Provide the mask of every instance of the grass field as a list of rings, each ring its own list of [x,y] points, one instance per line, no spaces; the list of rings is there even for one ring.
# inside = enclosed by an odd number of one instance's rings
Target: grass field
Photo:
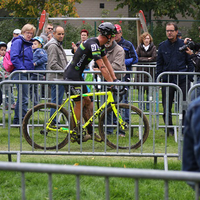
[[[154,164],[154,159],[150,157],[128,157],[106,156],[95,156],[43,155],[21,155],[21,162],[30,163],[40,163],[66,165],[94,166],[141,169],[164,169],[164,162],[163,158],[158,158],[157,164]],[[25,173],[26,193],[26,199],[31,200],[49,199],[48,192],[48,174],[32,173]],[[0,171],[0,200],[16,200],[21,199],[21,173]],[[153,130],[151,130],[148,139],[144,144],[142,150],[143,153],[165,153],[178,154],[178,145],[172,136],[167,138],[167,144],[165,144],[165,134],[164,129],[155,130],[155,152],[153,149]],[[76,200],[76,176],[72,175],[64,175],[54,174],[52,178],[53,184],[53,199],[60,200],[64,199],[71,200]],[[105,199],[105,179],[101,177],[85,176],[80,176],[81,194],[81,200],[95,199],[98,200]],[[8,127],[4,128],[0,127],[0,151],[10,150],[11,151],[31,151],[33,150],[23,137],[20,139],[20,132],[18,128],[11,128],[10,133],[10,144],[8,144]],[[130,200],[134,199],[135,193],[135,184],[134,179],[124,178],[110,178],[110,199],[117,200],[125,199],[126,200]],[[155,200],[164,199],[164,181],[140,179],[139,182],[139,199],[146,200]],[[184,182],[178,181],[169,181],[169,199],[177,200],[194,199],[195,195],[193,190]],[[92,141],[88,141],[87,143],[84,143],[82,149],[80,147],[77,143],[70,144],[70,152],[76,152],[82,150],[84,152],[93,152]],[[181,171],[181,161],[176,158],[168,158],[168,170]],[[105,143],[95,143],[94,150],[96,152],[104,152],[105,148]],[[0,154],[0,161],[8,161],[8,156]],[[59,151],[66,152],[68,151],[69,143]],[[131,153],[141,153],[141,148],[136,150],[132,150]],[[17,156],[12,154],[12,161],[17,162]],[[107,147],[107,152],[115,152],[117,151]],[[129,152],[126,150],[122,150],[119,152]],[[19,144],[22,139],[22,145]]]
[[[151,169],[163,169],[163,159],[158,159],[158,163],[154,166],[152,158],[119,157],[115,157],[73,156],[32,156],[23,156],[22,159],[23,162],[54,164],[67,165],[99,166],[112,167],[128,168]],[[26,199],[48,199],[48,174],[32,173],[25,173],[26,193]],[[0,199],[10,200],[21,199],[21,173],[13,172],[0,172]],[[52,178],[53,180],[53,199],[76,199],[76,177],[73,175],[64,175],[54,174]],[[81,199],[105,199],[105,181],[104,177],[80,176],[81,194]],[[135,191],[135,184],[134,179],[124,178],[109,178],[110,186],[110,199],[134,199]],[[164,199],[164,181],[152,180],[148,180],[144,179],[139,181],[139,198],[147,200],[152,199]],[[169,199],[181,200],[186,199],[194,199],[194,192],[185,182],[173,181],[169,181]],[[169,170],[181,170],[181,161],[172,158],[168,160]],[[1,160],[6,160],[6,156],[1,156]],[[12,161],[16,161],[15,155]]]

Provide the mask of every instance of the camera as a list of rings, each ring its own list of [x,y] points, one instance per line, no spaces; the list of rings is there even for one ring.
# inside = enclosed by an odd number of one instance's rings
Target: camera
[[[180,50],[182,52],[187,50],[187,46],[188,47],[192,50],[194,50],[195,44],[192,40],[187,40],[187,44],[186,44],[183,46],[179,48],[179,52]]]

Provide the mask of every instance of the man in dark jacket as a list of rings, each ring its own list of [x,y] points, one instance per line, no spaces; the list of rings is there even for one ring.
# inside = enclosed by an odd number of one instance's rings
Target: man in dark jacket
[[[179,48],[183,46],[185,42],[177,37],[178,32],[178,28],[176,24],[172,22],[169,22],[166,26],[166,35],[168,39],[160,44],[158,49],[157,64],[157,76],[161,73],[166,71],[173,72],[193,72],[194,68],[194,67],[189,55],[184,51],[179,51]],[[186,75],[179,75],[178,79],[176,75],[170,75],[169,78],[169,82],[168,80],[168,76],[164,75],[162,79],[163,82],[168,82],[177,84],[181,89],[183,93],[183,99],[185,102],[188,89],[189,91],[190,85],[191,80],[192,82],[192,78],[193,77],[189,76],[189,79],[186,83]],[[168,118],[168,125],[173,125],[172,120],[172,116],[171,112],[173,100],[174,98],[175,88],[171,87],[169,87],[169,105],[167,106],[166,103],[166,87],[162,87],[162,101],[164,112],[163,116],[164,122]],[[173,127],[168,129],[169,134],[173,135],[174,131]],[[169,116],[166,116],[166,108],[168,107],[169,111]],[[186,111],[183,111],[183,117],[185,112]]]
[[[126,40],[122,37],[122,30],[120,25],[116,24],[115,25],[117,32],[117,34],[115,36],[115,40],[117,43],[119,45],[124,49],[125,53],[125,60],[126,70],[128,71],[132,71],[132,64],[136,64],[138,61],[138,57],[135,49],[133,45],[130,41]],[[123,97],[123,103],[128,103],[128,93],[130,92],[127,92]],[[129,122],[129,113],[127,109],[125,112],[125,120],[128,124]],[[122,81],[124,81],[128,78],[130,78],[130,74],[126,74]],[[124,133],[122,132],[121,131],[120,136],[124,137]]]

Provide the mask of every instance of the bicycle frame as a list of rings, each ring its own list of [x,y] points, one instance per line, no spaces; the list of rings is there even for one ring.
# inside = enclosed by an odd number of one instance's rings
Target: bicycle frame
[[[82,128],[86,129],[86,127],[94,121],[106,107],[109,103],[110,104],[115,115],[116,116],[121,127],[121,129],[125,129],[125,127],[126,123],[122,120],[122,118],[120,114],[116,108],[114,103],[114,99],[111,91],[107,91],[109,92],[102,92],[88,93],[82,94],[83,99],[85,97],[89,97],[94,95],[97,96],[106,96],[107,94],[107,100],[90,118],[82,127]],[[74,99],[81,96],[81,95],[72,95],[64,101],[64,102],[59,108],[58,106],[58,110],[56,110],[49,120],[46,127],[46,130],[64,132],[69,132],[69,130],[68,128],[60,127],[59,129],[53,128],[50,127],[50,125],[53,120],[57,115],[57,114],[65,105],[69,100]],[[70,106],[73,118],[77,127],[77,119],[75,114],[73,104],[71,100],[70,102]],[[70,130],[70,133],[72,133],[72,130]]]

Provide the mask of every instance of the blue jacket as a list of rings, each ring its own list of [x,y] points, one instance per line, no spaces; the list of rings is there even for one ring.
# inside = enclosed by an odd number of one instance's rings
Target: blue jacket
[[[46,70],[47,58],[47,54],[45,50],[41,48],[36,48],[38,49],[34,49],[33,52],[34,52],[33,55],[33,63],[37,64],[35,66],[35,70]]]
[[[138,57],[135,49],[132,43],[131,42],[126,40],[122,37],[121,38],[121,39],[118,44],[119,46],[120,44],[121,48],[122,46],[125,52],[125,63],[127,71],[131,71],[131,67],[133,63],[134,64],[138,62]]]
[[[184,72],[193,72],[194,68],[194,66],[190,57],[184,50],[184,52],[180,52],[178,47],[182,47],[184,45],[184,41],[178,38],[177,39],[174,43],[172,43],[168,40],[165,41],[161,43],[160,44],[158,48],[157,65],[157,74],[156,78],[160,73],[167,71]],[[170,76],[170,80],[169,82],[177,84],[177,77],[175,74],[174,76]],[[185,81],[186,76],[185,75],[181,75],[180,74],[179,79],[180,82]],[[163,77],[163,82],[167,82],[167,75],[166,75],[164,76]],[[192,81],[193,77],[194,76],[189,76],[190,81]]]
[[[11,57],[11,61],[13,64],[15,68],[14,67],[14,71],[17,70],[34,70],[33,59],[32,43],[32,39],[31,41],[26,41],[22,35],[17,36],[19,37],[13,38],[12,43],[10,55]],[[23,52],[24,50],[24,54]]]

